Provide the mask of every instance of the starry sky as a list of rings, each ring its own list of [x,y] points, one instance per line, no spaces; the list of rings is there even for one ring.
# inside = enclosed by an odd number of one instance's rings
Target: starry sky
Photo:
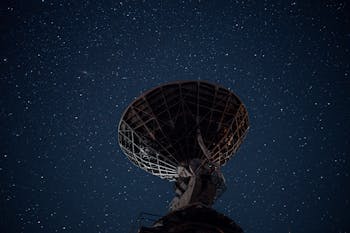
[[[117,127],[122,113],[131,101],[148,89],[167,82],[192,79],[206,80],[227,87],[238,95],[247,107],[250,118],[250,130],[240,149],[223,169],[227,184],[227,190],[213,207],[235,220],[247,233],[318,232],[350,232],[350,200],[350,140],[350,25],[349,2],[343,1],[153,1],[72,1],[30,0],[24,1],[2,1],[0,12],[0,231],[5,233],[20,232],[128,232],[142,211],[164,216],[173,195],[173,184],[145,172],[132,165],[122,153],[117,143]]]

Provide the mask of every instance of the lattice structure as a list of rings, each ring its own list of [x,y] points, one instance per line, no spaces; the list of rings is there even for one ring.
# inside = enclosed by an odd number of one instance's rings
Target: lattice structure
[[[202,81],[183,81],[160,86],[144,94],[138,98],[126,109],[119,126],[119,143],[123,151],[134,164],[154,175],[174,181],[178,176],[177,166],[184,166],[196,158],[221,166],[236,152],[245,136],[248,128],[248,116],[246,108],[235,94],[223,87]],[[206,155],[203,151],[203,144],[208,152]]]
[[[124,152],[133,163],[139,167],[157,176],[171,180],[175,179],[178,175],[177,174],[177,162],[171,154],[167,154],[163,155],[158,152],[152,147],[152,143],[145,138],[141,136],[124,121],[122,121],[120,126],[119,133],[119,142],[121,147]]]

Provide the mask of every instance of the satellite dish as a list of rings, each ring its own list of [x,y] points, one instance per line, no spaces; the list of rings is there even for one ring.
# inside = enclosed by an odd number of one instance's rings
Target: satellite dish
[[[220,167],[226,163],[234,154],[241,144],[247,132],[249,126],[247,110],[239,98],[231,91],[218,85],[202,81],[180,81],[159,86],[143,94],[130,104],[123,114],[119,124],[118,135],[119,144],[122,150],[135,165],[152,174],[169,180],[174,181],[179,177],[179,168],[189,166],[189,164],[197,159],[207,164]]]

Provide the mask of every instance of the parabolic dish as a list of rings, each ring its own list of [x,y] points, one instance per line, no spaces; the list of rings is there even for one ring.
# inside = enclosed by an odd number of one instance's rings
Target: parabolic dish
[[[180,81],[159,86],[145,93],[132,102],[125,111],[119,124],[118,135],[119,144],[122,150],[135,165],[154,175],[171,180],[176,180],[178,175],[177,168],[188,164],[192,159],[197,158],[209,161],[219,166],[224,165],[237,150],[245,137],[249,125],[247,109],[234,93],[223,87],[203,81]],[[199,141],[205,146],[210,155],[204,153]]]

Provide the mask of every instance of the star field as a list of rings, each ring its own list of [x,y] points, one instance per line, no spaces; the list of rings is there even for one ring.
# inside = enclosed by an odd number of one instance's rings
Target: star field
[[[167,82],[191,79],[206,80],[227,87],[239,96],[248,109],[250,120],[250,130],[239,151],[223,168],[227,189],[213,207],[231,218],[247,232],[350,232],[350,191],[349,187],[350,157],[350,26],[349,3],[345,1],[173,1],[65,1],[33,1],[1,2],[0,18],[0,232],[129,232],[141,211],[164,215],[174,194],[172,184],[149,174],[132,165],[122,153],[117,143],[117,128],[121,115],[131,101],[148,89]]]

